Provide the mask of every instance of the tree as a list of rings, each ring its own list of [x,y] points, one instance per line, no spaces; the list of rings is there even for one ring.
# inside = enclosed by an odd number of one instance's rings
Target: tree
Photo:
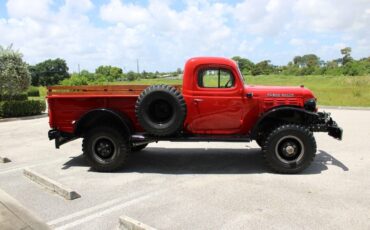
[[[129,81],[133,81],[137,79],[139,77],[138,74],[132,71],[129,71],[126,76],[127,80]]]
[[[320,60],[320,59],[317,55],[313,54],[307,54],[303,56],[302,57],[302,62],[304,66],[304,67],[308,67],[310,68],[319,66]]]
[[[254,66],[254,63],[248,59],[240,57],[241,56],[235,56],[231,58],[235,61],[236,61],[240,70],[243,74],[251,74],[251,72]]]
[[[251,74],[255,76],[256,75],[262,75],[262,74],[266,75],[271,74],[274,70],[274,66],[270,64],[272,62],[269,60],[264,60],[256,64],[253,68],[251,72]]]
[[[46,86],[59,84],[60,81],[69,77],[70,76],[68,72],[69,69],[67,65],[65,60],[58,58],[53,60],[49,59],[37,64],[34,66],[30,66],[29,69],[31,73],[32,79],[32,85],[36,86],[41,85]]]
[[[352,51],[350,47],[346,47],[340,50],[342,55],[343,55],[343,60],[342,58],[343,65],[344,65],[353,60],[353,58],[351,56],[351,51]]]
[[[302,67],[302,64],[303,60],[301,56],[295,56],[293,59],[293,64],[299,67]]]
[[[96,74],[99,75],[103,75],[107,80],[108,81],[115,81],[123,77],[123,72],[121,68],[112,66],[108,65],[110,66],[99,66],[95,71]]]
[[[7,95],[12,95],[20,93],[24,91],[29,87],[30,83],[30,74],[28,70],[28,66],[22,59],[22,55],[19,51],[14,51],[11,46],[4,48],[0,45],[0,95],[9,94]]]

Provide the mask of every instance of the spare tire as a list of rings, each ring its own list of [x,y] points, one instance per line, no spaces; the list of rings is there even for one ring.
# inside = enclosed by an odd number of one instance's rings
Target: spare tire
[[[137,118],[141,126],[150,134],[158,136],[167,136],[172,135],[182,129],[184,121],[186,117],[186,104],[182,95],[175,87],[166,85],[154,85],[145,89],[138,98],[136,103],[135,110]]]

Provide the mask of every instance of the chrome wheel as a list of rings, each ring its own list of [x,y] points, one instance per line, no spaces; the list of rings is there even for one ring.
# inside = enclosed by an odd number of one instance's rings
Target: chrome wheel
[[[303,143],[300,139],[295,136],[285,136],[281,138],[280,138],[277,143],[275,149],[275,154],[278,159],[282,162],[287,164],[296,163],[298,164],[302,159],[304,155],[304,151],[305,151]]]

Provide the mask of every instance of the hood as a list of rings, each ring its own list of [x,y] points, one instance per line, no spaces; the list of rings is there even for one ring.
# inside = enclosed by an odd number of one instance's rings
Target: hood
[[[284,106],[290,106],[301,107],[301,108],[305,107],[305,103],[311,99],[315,98],[312,92],[308,89],[301,86],[296,87],[278,86],[255,86],[245,85],[245,92],[248,94],[253,94],[252,98],[259,101],[260,109],[262,111],[267,111],[275,107]],[[316,108],[316,98],[314,101],[313,110],[317,109]]]
[[[290,98],[294,99],[295,98],[310,99],[315,98],[315,97],[311,90],[308,89],[303,86],[291,87],[293,86],[260,86],[246,85],[245,87],[245,91],[249,93],[249,92],[253,93],[254,97],[263,98],[283,98],[287,99]]]

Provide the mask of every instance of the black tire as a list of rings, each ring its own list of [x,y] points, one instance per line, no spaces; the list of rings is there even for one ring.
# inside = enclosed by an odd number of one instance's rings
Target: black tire
[[[182,129],[184,121],[186,117],[186,104],[182,95],[175,87],[166,85],[154,85],[145,89],[140,95],[136,103],[135,109],[136,115],[141,126],[149,133],[156,136],[170,136]]]
[[[264,143],[262,150],[268,165],[276,172],[281,173],[291,174],[300,172],[309,166],[316,154],[316,142],[312,132],[303,126],[290,124],[282,125],[276,128],[269,134]]]
[[[123,166],[128,155],[130,151],[127,139],[120,132],[113,128],[108,126],[103,126],[101,127],[94,128],[88,131],[83,140],[82,149],[83,147],[83,153],[86,157],[92,168],[97,171],[104,172],[108,172],[115,171],[119,169]]]
[[[131,152],[138,152],[142,150],[147,147],[148,144],[144,144],[140,145],[131,147]]]
[[[256,143],[262,148],[264,143],[264,139],[261,137],[260,137],[256,139]]]

